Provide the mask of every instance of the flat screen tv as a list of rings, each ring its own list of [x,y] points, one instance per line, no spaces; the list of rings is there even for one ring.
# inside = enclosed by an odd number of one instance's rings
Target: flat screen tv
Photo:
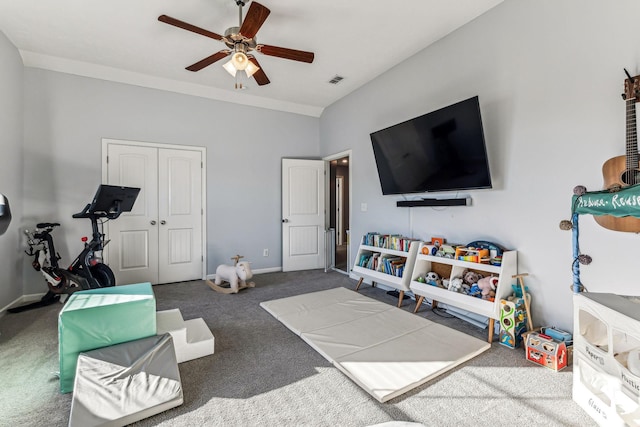
[[[476,96],[370,134],[377,168],[383,195],[397,194],[465,190],[491,188],[491,180],[478,97]]]

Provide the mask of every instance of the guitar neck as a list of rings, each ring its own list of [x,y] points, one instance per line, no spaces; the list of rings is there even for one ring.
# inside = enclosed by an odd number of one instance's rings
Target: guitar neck
[[[638,169],[640,157],[638,152],[637,137],[636,112],[636,98],[631,98],[626,100],[626,164],[627,170],[633,170]]]

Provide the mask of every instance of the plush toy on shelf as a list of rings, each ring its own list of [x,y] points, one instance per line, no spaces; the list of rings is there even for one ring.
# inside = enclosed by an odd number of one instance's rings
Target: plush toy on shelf
[[[426,283],[433,286],[442,287],[442,282],[440,277],[438,273],[431,271],[425,274],[425,283]]]
[[[468,285],[470,287],[477,283],[478,283],[479,280],[483,278],[483,275],[475,271],[466,269],[463,273],[462,278],[464,283]]]
[[[481,295],[482,299],[493,300],[495,296],[495,291],[497,287],[499,281],[498,277],[489,276],[483,278],[479,280],[477,284],[481,291]]]
[[[450,280],[450,281],[448,285],[448,290],[454,292],[458,292],[462,291],[463,279],[459,277],[455,277]]]
[[[480,298],[482,297],[481,290],[478,285],[477,283],[476,283],[472,285],[469,290],[468,295],[471,296],[475,297]]]

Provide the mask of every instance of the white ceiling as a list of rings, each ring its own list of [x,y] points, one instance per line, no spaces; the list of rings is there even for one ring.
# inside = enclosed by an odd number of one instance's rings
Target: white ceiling
[[[234,0],[54,0],[0,0],[0,29],[20,51],[25,65],[80,75],[133,84],[314,116],[319,116],[324,108],[503,1],[499,0],[363,0],[358,2],[339,0],[259,0],[272,11],[257,35],[258,42],[282,47],[315,52],[315,61],[311,64],[255,54],[271,83],[260,87],[252,79],[244,81],[245,90],[234,90],[235,80],[222,67],[224,59],[196,73],[185,70],[187,66],[224,48],[224,43],[157,21],[158,16],[164,14],[219,34],[229,27],[238,25],[238,8]],[[336,86],[327,82],[337,74],[345,79]],[[244,13],[251,3],[247,0]]]

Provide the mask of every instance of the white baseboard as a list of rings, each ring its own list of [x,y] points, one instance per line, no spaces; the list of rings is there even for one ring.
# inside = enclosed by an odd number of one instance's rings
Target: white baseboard
[[[4,315],[8,309],[28,303],[36,301],[42,298],[46,293],[40,293],[34,294],[24,295],[19,297],[1,309],[0,310],[0,316]]]
[[[252,270],[253,274],[263,274],[267,273],[278,272],[282,271],[282,267],[274,267],[270,268],[266,268],[262,269]]]
[[[263,274],[267,273],[278,272],[282,271],[282,267],[271,267],[273,268],[268,268],[253,270],[252,268],[252,273],[255,275]],[[213,274],[208,274],[205,279],[214,280],[215,280],[215,273]]]

